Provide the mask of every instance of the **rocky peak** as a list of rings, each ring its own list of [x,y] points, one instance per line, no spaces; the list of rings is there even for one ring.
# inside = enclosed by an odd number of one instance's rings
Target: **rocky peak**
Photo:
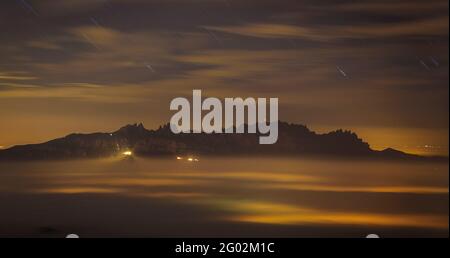
[[[136,123],[134,124],[130,124],[125,126],[121,128],[117,131],[114,133],[123,134],[128,134],[126,135],[135,134],[139,134],[146,133],[149,131],[144,127],[143,123]]]

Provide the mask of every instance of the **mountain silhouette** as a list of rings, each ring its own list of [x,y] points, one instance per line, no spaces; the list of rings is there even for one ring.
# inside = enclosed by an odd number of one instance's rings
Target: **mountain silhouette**
[[[147,130],[142,123],[138,124],[127,125],[112,133],[73,134],[41,144],[37,144],[17,146],[0,151],[0,160],[42,160],[65,159],[96,158],[115,156],[127,151],[132,151],[135,156],[147,157],[169,155],[240,155],[303,156],[322,156],[364,158],[405,159],[426,159],[420,156],[409,154],[392,149],[381,151],[374,150],[354,133],[350,131],[338,130],[324,134],[318,134],[310,130],[306,126],[302,125],[279,122],[279,135],[278,142],[272,145],[258,145],[259,134],[172,134],[169,123],[156,130]]]

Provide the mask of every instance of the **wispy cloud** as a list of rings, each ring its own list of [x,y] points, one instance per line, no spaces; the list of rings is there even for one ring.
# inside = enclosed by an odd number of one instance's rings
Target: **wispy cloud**
[[[4,80],[19,81],[24,81],[35,80],[38,78],[33,76],[28,76],[26,73],[22,72],[10,72],[4,73],[6,72],[0,72],[0,80]]]
[[[252,37],[267,38],[296,38],[317,41],[326,41],[344,39],[379,38],[386,38],[410,36],[444,36],[448,34],[449,17],[442,17],[413,21],[399,22],[388,24],[372,24],[353,26],[355,25],[317,26],[308,26],[280,24],[258,23],[247,24],[235,26],[204,26],[209,30]]]
[[[36,41],[31,41],[27,43],[27,46],[32,48],[48,50],[60,50],[62,49],[61,45],[58,44],[49,40],[45,41],[46,40],[34,40]]]

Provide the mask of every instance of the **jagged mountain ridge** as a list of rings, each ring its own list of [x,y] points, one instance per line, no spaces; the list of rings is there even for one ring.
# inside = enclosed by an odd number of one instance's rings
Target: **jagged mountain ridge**
[[[324,134],[318,134],[310,130],[305,125],[291,124],[280,121],[278,143],[271,145],[258,145],[259,134],[172,134],[169,123],[156,130],[148,130],[141,124],[127,125],[112,133],[73,134],[41,144],[23,145],[0,151],[0,159],[67,159],[107,157],[120,154],[125,151],[130,150],[137,156],[180,155],[295,155],[366,157],[404,158],[416,156],[391,149],[382,152],[372,150],[369,145],[352,132],[339,130]]]

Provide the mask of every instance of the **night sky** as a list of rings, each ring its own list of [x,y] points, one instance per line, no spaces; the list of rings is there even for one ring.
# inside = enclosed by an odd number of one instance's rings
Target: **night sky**
[[[280,120],[306,124],[314,131],[324,132],[340,128],[353,130],[377,149],[391,147],[415,153],[448,155],[449,78],[448,74],[449,12],[447,0],[388,0],[384,1],[310,0],[26,0],[1,0],[0,6],[0,146],[6,147],[18,144],[42,142],[74,132],[114,131],[125,124],[143,122],[147,128],[156,128],[170,120],[169,102],[176,97],[189,97],[194,89],[203,89],[203,95],[217,97],[278,97],[280,104]]]

